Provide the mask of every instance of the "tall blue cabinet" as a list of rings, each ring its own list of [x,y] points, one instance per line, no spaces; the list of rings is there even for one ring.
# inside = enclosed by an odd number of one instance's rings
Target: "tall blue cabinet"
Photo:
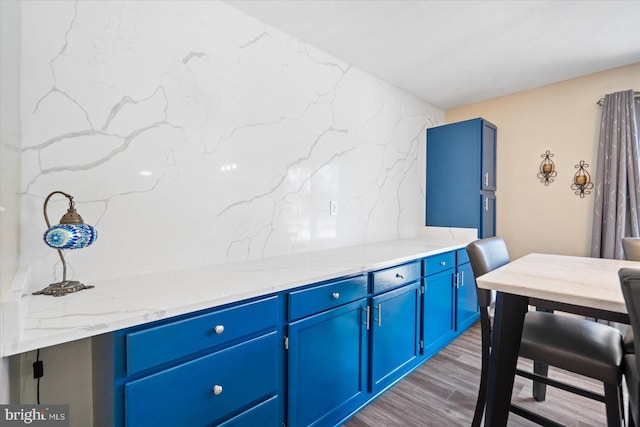
[[[426,226],[477,228],[479,238],[495,236],[496,178],[496,126],[484,119],[479,118],[427,129]]]

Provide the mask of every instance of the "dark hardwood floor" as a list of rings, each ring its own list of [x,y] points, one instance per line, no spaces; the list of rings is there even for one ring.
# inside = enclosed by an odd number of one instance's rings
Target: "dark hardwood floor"
[[[365,408],[344,423],[343,427],[400,426],[432,427],[470,426],[474,411],[480,372],[480,329],[478,322],[456,340]],[[550,387],[547,388],[547,401],[537,403],[531,396],[531,381],[520,377],[516,377],[513,393],[512,402],[544,415],[558,422],[573,427],[606,426],[605,404]],[[601,383],[557,369],[550,367],[548,376],[566,381],[603,394]],[[514,414],[510,414],[508,425],[515,427],[532,426],[537,425]],[[524,369],[532,371],[532,362],[521,358],[518,366]]]

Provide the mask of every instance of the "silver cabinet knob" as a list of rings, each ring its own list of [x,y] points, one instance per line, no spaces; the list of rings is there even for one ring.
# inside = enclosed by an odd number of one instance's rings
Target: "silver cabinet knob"
[[[223,325],[217,325],[216,327],[215,325],[214,332],[215,330],[216,334],[220,334],[219,335],[223,333],[225,328],[224,327]]]
[[[338,292],[334,292],[333,294],[332,292],[332,298],[335,299],[339,299],[340,295]]]
[[[446,264],[446,262],[445,261],[441,261],[440,264],[440,266],[445,266]]]
[[[222,386],[218,385],[215,385],[213,388],[213,392],[215,395],[219,395],[221,394],[223,390]]]

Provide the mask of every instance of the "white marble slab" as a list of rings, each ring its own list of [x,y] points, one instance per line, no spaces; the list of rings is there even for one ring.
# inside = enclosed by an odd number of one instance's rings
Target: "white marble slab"
[[[90,248],[66,253],[69,279],[86,281],[110,279],[244,261],[352,245],[419,236],[424,219],[425,191],[425,129],[443,123],[445,112],[220,1],[60,1],[21,1],[22,68],[20,98],[22,135],[21,172],[20,264],[29,266],[34,288],[61,280],[61,266],[56,252],[44,245],[41,237],[46,228],[42,214],[42,203],[49,192],[60,189],[74,196],[79,214],[98,230],[98,239]],[[53,197],[48,208],[51,221],[57,221],[67,208],[64,197]],[[329,215],[330,201],[338,201],[338,215]]]
[[[508,293],[617,312],[627,313],[617,274],[620,268],[640,268],[640,262],[583,257],[542,254],[533,253],[518,259],[477,279],[477,283],[480,288],[491,289]]]
[[[23,331],[10,330],[18,327],[18,322],[5,322],[4,327],[10,329],[5,336],[14,338],[5,341],[2,357],[92,336],[165,318],[326,280],[383,268],[445,251],[461,248],[473,239],[457,238],[429,239],[417,238],[353,246],[232,263],[88,283],[96,288],[61,297],[24,294],[22,301],[29,304]]]

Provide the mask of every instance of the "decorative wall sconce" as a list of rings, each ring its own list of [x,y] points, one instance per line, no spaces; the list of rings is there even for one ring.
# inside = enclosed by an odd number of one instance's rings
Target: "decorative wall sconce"
[[[548,150],[540,156],[543,158],[539,168],[539,172],[537,176],[544,185],[547,186],[554,181],[553,177],[556,177],[557,173],[555,170],[555,165],[551,158],[555,156]]]
[[[44,202],[43,208],[43,212],[46,224],[48,228],[44,234],[43,238],[45,243],[50,247],[56,249],[61,260],[63,268],[63,277],[61,282],[52,283],[47,287],[39,291],[32,293],[35,295],[44,294],[58,297],[85,289],[93,288],[94,286],[85,285],[77,281],[68,281],[66,277],[67,275],[67,268],[65,259],[62,250],[67,249],[80,249],[90,245],[97,239],[97,232],[91,225],[85,224],[81,216],[76,212],[73,197],[68,194],[61,191],[54,191],[47,196]],[[50,199],[54,194],[61,194],[68,198],[69,202],[69,207],[66,214],[64,214],[58,225],[51,226],[47,214],[47,206]]]
[[[575,194],[580,196],[580,198],[584,198],[584,196],[589,194],[594,185],[591,181],[590,175],[586,169],[590,166],[583,161],[580,161],[580,163],[574,166],[579,170],[575,174],[573,179],[573,183],[570,188],[575,191]]]

